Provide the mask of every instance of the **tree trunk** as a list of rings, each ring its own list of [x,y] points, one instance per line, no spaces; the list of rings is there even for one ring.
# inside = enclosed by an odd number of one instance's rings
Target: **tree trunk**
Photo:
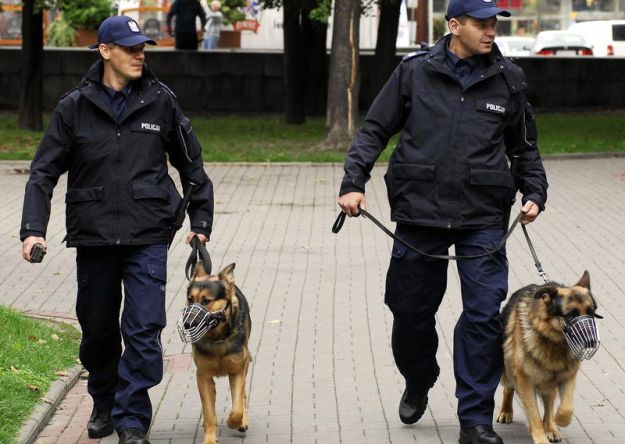
[[[22,60],[22,81],[20,87],[20,104],[18,116],[18,124],[19,128],[28,130],[39,131],[43,130],[42,113],[43,69],[43,14],[41,9],[35,6],[35,0],[24,0],[22,15]]]
[[[373,90],[376,95],[386,82],[396,66],[395,58],[396,52],[396,42],[398,31],[401,4],[401,0],[381,0],[380,7],[380,18],[378,28],[374,62],[376,67],[373,78],[374,86]]]
[[[302,41],[306,59],[306,68],[303,74],[305,79],[305,90],[306,116],[323,116],[326,110],[325,105],[325,98],[327,95],[327,84],[328,80],[327,63],[326,37],[327,33],[327,24],[319,21],[310,19],[310,12],[319,5],[318,0],[303,0],[302,5]],[[322,85],[321,92],[317,85]]]
[[[347,150],[351,139],[355,136],[357,119],[359,76],[358,69],[360,5],[359,0],[335,0],[333,30],[327,105],[326,124],[327,135],[324,143],[326,148]]]
[[[285,120],[287,124],[303,124],[305,121],[305,94],[303,74],[305,55],[302,43],[302,35],[300,23],[301,11],[300,0],[284,0],[283,5],[284,67],[284,81],[286,101],[285,102]]]

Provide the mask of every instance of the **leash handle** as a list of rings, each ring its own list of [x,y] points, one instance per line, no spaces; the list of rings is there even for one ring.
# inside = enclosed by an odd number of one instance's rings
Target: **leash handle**
[[[185,268],[185,274],[188,280],[191,280],[194,271],[198,261],[198,255],[200,259],[201,259],[204,271],[210,275],[212,270],[212,262],[209,254],[204,244],[200,240],[196,235],[191,240],[191,245],[192,251],[187,261]]]

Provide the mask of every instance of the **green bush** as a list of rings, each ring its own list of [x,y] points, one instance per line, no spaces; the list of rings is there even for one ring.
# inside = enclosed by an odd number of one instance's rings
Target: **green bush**
[[[71,26],[76,29],[97,29],[101,22],[105,19],[111,16],[113,12],[110,0],[62,0],[60,4],[60,9],[63,13],[64,20]]]
[[[63,17],[59,17],[49,26],[47,32],[48,38],[47,45],[55,47],[70,47],[75,45],[75,29],[71,27]]]
[[[233,24],[239,21],[245,20],[246,16],[243,9],[246,5],[246,0],[223,0],[222,5],[220,10],[223,15],[225,25]]]

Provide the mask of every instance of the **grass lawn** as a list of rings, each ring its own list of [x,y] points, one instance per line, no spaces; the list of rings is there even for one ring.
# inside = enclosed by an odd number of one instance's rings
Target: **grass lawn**
[[[324,139],[324,118],[309,118],[304,125],[285,125],[281,115],[234,115],[214,116],[192,115],[191,119],[196,133],[203,145],[204,161],[235,162],[239,161],[260,162],[285,162],[298,161],[321,162],[343,162],[345,151],[319,151],[314,148]],[[600,113],[584,113],[538,114],[539,145],[543,155],[568,153],[608,152],[625,151],[625,111]],[[15,114],[2,113],[0,117],[0,159],[31,159],[42,133],[17,130]],[[379,160],[387,160],[391,150],[387,149]],[[390,145],[394,145],[396,139],[392,139]]]
[[[16,442],[21,425],[30,415],[40,398],[44,396],[53,381],[59,378],[61,372],[77,364],[77,358],[80,333],[70,325],[27,318],[15,311],[0,306],[0,321],[2,337],[0,344],[0,443],[12,444]]]

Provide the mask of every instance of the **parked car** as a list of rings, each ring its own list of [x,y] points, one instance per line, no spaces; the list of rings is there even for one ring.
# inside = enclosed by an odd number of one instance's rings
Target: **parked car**
[[[582,35],[570,31],[556,30],[551,31],[542,31],[537,34],[535,44],[531,51],[533,55],[546,56],[592,56],[593,52],[590,46]]]
[[[503,36],[495,38],[495,42],[503,55],[507,57],[529,56],[531,49],[534,45],[535,39],[531,37],[513,36]]]
[[[625,56],[625,20],[605,20],[603,21],[595,21],[581,22],[573,24],[569,27],[569,31],[575,32],[584,36],[584,37],[591,47],[595,56]]]

